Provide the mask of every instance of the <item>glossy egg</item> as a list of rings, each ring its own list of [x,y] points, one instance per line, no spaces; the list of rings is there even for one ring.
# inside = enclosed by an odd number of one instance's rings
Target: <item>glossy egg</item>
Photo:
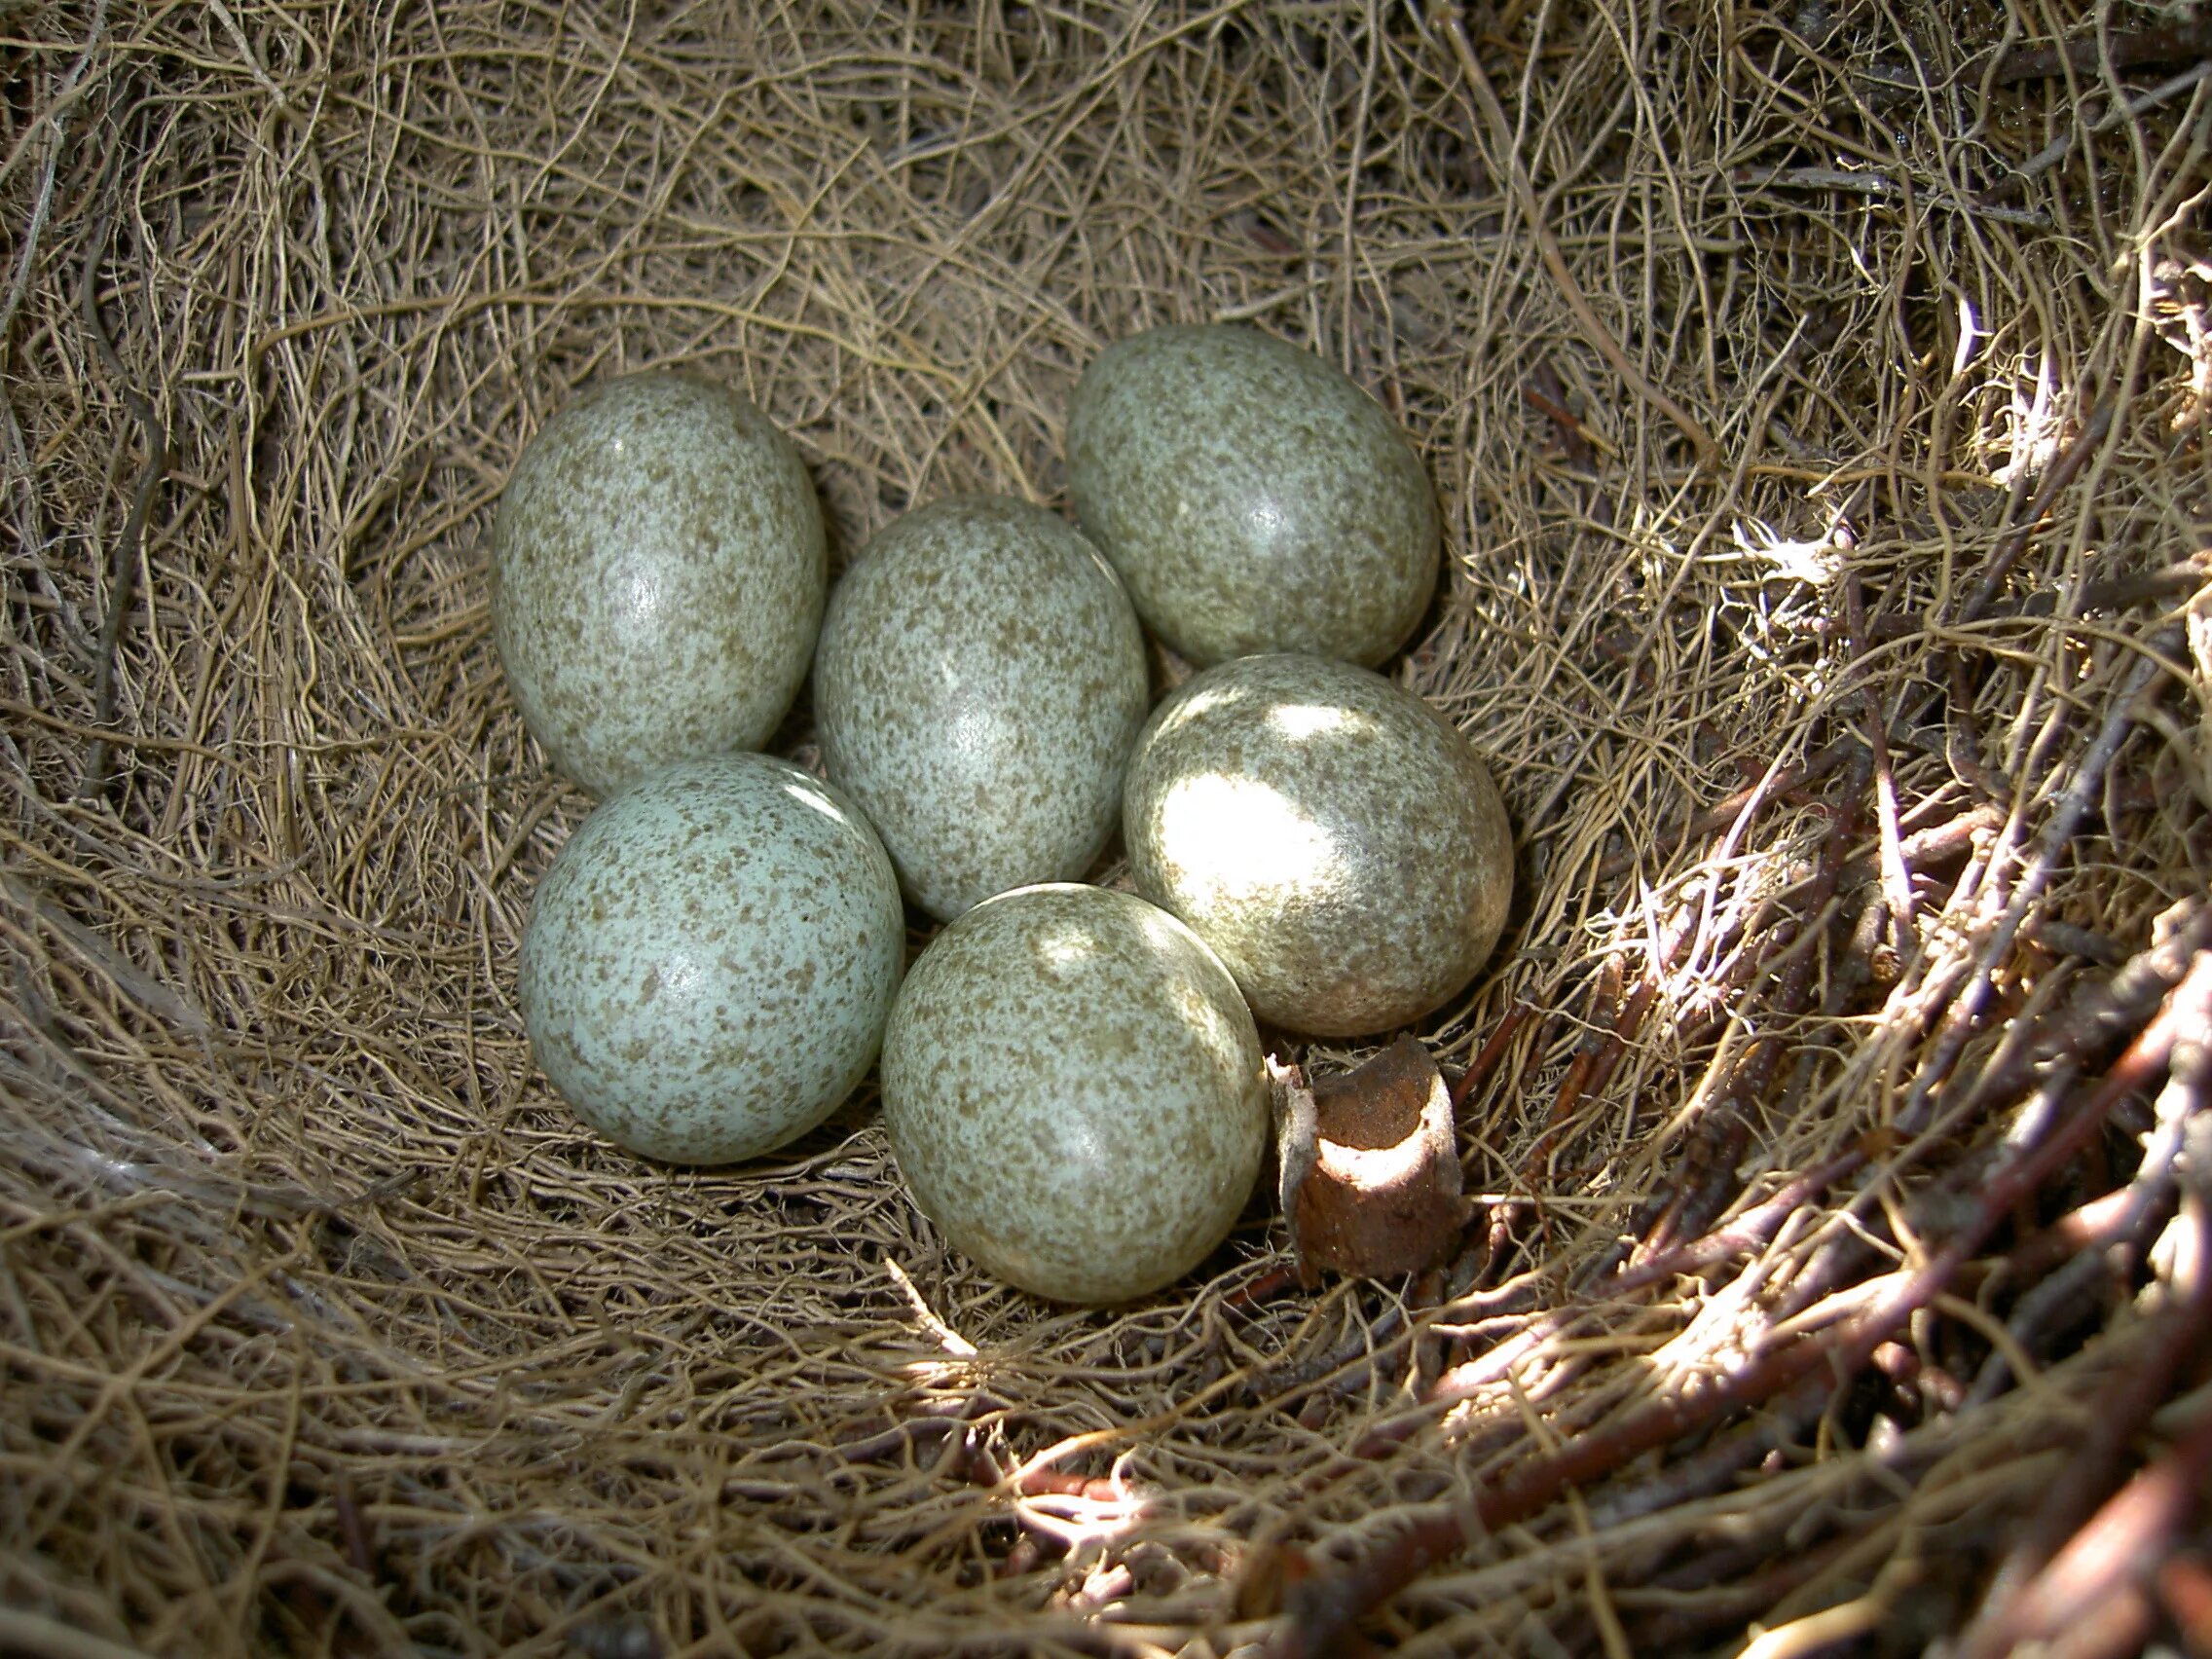
[[[996,1276],[1046,1298],[1081,1304],[1118,1303],[1149,1293],[1188,1272],[1224,1239],[1255,1184],[1271,1117],[1256,1027],[1226,968],[1182,923],[1131,895],[1088,886],[1051,885],[1020,889],[981,903],[943,930],[914,965],[894,1010],[883,1050],[882,1105],[901,1169],[920,1206],[953,1244]]]
[[[1488,769],[1462,734],[1416,696],[1366,669],[1310,656],[1267,654],[1222,665],[1194,677],[1158,707],[1140,737],[1125,779],[1124,832],[1137,890],[1184,920],[1222,957],[1262,1020],[1320,1037],[1382,1033],[1430,1013],[1462,988],[1489,955],[1504,923],[1513,889],[1510,826]]]
[[[493,640],[526,724],[555,768],[600,796],[679,758],[758,748],[773,734],[804,680],[821,618],[827,585],[827,545],[819,500],[798,452],[765,416],[731,389],[685,375],[651,371],[598,385],[568,403],[530,440],[505,487],[489,540]]]
[[[1391,418],[1360,387],[1313,354],[1240,325],[1160,327],[1114,343],[1086,369],[1073,395],[1066,437],[1071,493],[1078,522],[1124,576],[1143,622],[1183,656],[1204,666],[1255,652],[1307,651],[1372,666],[1405,642],[1429,603],[1438,577],[1439,529],[1433,489],[1420,461]]]
[[[939,500],[902,517],[876,536],[832,593],[817,655],[815,707],[825,768],[875,824],[913,902],[942,920],[1011,887],[1081,876],[1098,857],[1119,821],[1121,773],[1149,703],[1142,631],[1120,581],[1080,533],[1047,509],[1008,498],[965,497]]]
[[[873,830],[841,794],[782,758],[744,753],[676,763],[604,801],[556,855],[537,890],[520,952],[518,1001],[537,1063],[581,1119],[623,1147],[653,1159],[719,1164],[761,1154],[814,1127],[846,1098],[873,1061],[905,958],[904,918],[893,869]]]

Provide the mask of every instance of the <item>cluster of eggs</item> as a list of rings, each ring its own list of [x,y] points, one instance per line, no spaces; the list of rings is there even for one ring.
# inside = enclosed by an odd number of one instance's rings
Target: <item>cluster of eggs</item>
[[[1227,1235],[1263,1164],[1270,1117],[1257,1015],[1315,1037],[1380,1033],[1434,1010],[1464,985],[1495,942],[1511,895],[1511,838],[1493,780],[1459,731],[1375,670],[1415,628],[1434,590],[1440,538],[1429,480],[1392,421],[1357,386],[1309,353],[1242,327],[1156,328],[1106,349],[1078,383],[1066,433],[1076,527],[1033,503],[964,496],[924,504],[885,528],[830,592],[822,509],[794,446],[745,398],[701,379],[657,371],[609,382],[569,403],[529,443],[501,498],[491,540],[493,638],[527,725],[557,768],[603,799],[539,883],[520,954],[517,996],[538,1064],[586,1123],[635,1153],[718,1164],[766,1152],[820,1124],[879,1059],[882,1103],[902,1175],[947,1238],[1004,1280],[1064,1302],[1120,1302],[1186,1273]],[[825,782],[761,749],[781,723],[811,667]],[[1150,708],[1145,627],[1200,670]],[[1122,828],[1138,897],[1080,883]],[[906,903],[947,924],[904,974]]]

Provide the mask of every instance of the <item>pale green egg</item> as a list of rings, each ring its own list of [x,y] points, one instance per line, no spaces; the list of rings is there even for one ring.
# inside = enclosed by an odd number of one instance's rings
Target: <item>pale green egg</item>
[[[1181,918],[1221,956],[1262,1020],[1323,1037],[1382,1033],[1432,1012],[1461,989],[1490,955],[1505,920],[1513,887],[1513,846],[1506,815],[1488,769],[1464,736],[1416,696],[1368,670],[1316,657],[1280,654],[1245,658],[1198,674],[1154,711],[1131,760],[1124,786],[1124,833],[1137,890]]]
[[[822,615],[828,577],[826,532],[813,484],[794,446],[761,412],[729,388],[685,375],[650,371],[596,386],[563,407],[525,447],[502,495],[490,540],[490,605],[495,644],[525,723],[556,769],[600,796],[677,759],[757,748],[773,734],[804,680]]]
[[[884,1041],[881,1079],[884,1114],[902,1172],[920,1206],[954,1245],[995,1275],[1046,1298],[1087,1305],[1128,1301],[1186,1274],[1224,1239],[1254,1186],[1268,1139],[1270,1111],[1257,1030],[1231,976],[1210,950],[1174,918],[1131,895],[1088,886],[1050,885],[1017,890],[981,903],[945,928],[913,966],[895,1007]]]
[[[520,951],[517,998],[537,1064],[581,1119],[625,1148],[655,1159],[709,1165],[768,1151],[816,1126],[848,1096],[873,1061],[904,961],[904,914],[892,866],[873,831],[848,800],[790,762],[752,753],[676,763],[605,800],[557,854],[538,887]]]
[[[1240,325],[1160,327],[1115,342],[1088,367],[1073,395],[1066,435],[1071,495],[1078,522],[1125,579],[1142,621],[1184,657],[1205,666],[1254,652],[1300,650],[1374,666],[1399,647],[1419,622],[1436,588],[1440,530],[1431,483],[1395,421],[1355,383],[1312,353]]]
[[[1045,508],[1007,498],[971,496],[941,499],[901,517],[876,536],[831,594],[815,668],[815,711],[826,771],[857,799],[878,830],[912,901],[942,920],[1014,886],[1081,877],[1098,857],[1119,823],[1121,775],[1149,702],[1143,635],[1121,582],[1080,532]]]

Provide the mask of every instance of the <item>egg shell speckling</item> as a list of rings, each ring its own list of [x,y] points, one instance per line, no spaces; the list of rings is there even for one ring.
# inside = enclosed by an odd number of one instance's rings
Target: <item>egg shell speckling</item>
[[[1014,886],[1080,877],[1096,859],[1119,824],[1122,771],[1150,702],[1142,630],[1120,580],[1079,531],[1043,507],[1001,497],[959,497],[933,502],[899,519],[877,535],[832,592],[817,654],[815,706],[825,769],[869,814],[912,901],[941,920]]]
[[[598,385],[566,404],[527,445],[502,495],[489,543],[494,642],[527,726],[557,769],[599,796],[681,758],[757,748],[774,733],[805,677],[824,607],[828,573],[825,523],[811,479],[794,446],[765,416],[733,390],[687,375],[650,371]]]
[[[1131,895],[1088,886],[1051,885],[1021,889],[979,903],[940,933],[908,974],[886,1033],[881,1076],[884,1113],[901,1168],[917,1201],[952,1243],[997,1276],[1052,1300],[1098,1305],[1137,1298],[1187,1273],[1224,1238],[1255,1185],[1271,1117],[1256,1027],[1226,968],[1178,921]]]
[[[814,1127],[846,1098],[873,1061],[905,958],[904,915],[891,865],[872,830],[844,797],[788,761],[751,753],[680,762],[607,799],[557,854],[538,888],[521,948],[517,996],[538,1065],[583,1120],[624,1147],[651,1158],[693,1163],[723,1163],[765,1152]]]
[[[1511,829],[1488,769],[1462,735],[1419,698],[1365,668],[1305,655],[1264,655],[1228,663],[1196,676],[1161,704],[1141,734],[1124,782],[1124,832],[1137,890],[1186,921],[1221,957],[1263,1020],[1319,1037],[1385,1032],[1432,1011],[1463,987],[1493,949],[1509,908],[1513,881]]]
[[[1435,590],[1440,533],[1433,489],[1419,458],[1387,413],[1356,384],[1311,353],[1243,326],[1159,327],[1113,343],[1087,368],[1073,395],[1066,432],[1070,486],[1077,521],[1125,579],[1142,621],[1185,657],[1203,666],[1257,652],[1302,651],[1372,665],[1391,654],[1417,625]]]

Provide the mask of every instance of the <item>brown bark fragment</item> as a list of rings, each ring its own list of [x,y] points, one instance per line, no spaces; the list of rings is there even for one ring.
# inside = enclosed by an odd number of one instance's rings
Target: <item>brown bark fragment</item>
[[[1450,1090],[1423,1046],[1405,1036],[1357,1069],[1308,1088],[1296,1068],[1274,1067],[1280,1197],[1305,1284],[1316,1283],[1324,1270],[1359,1276],[1382,1277],[1421,1271],[1445,1259],[1456,1244],[1469,1215],[1457,1156]]]

